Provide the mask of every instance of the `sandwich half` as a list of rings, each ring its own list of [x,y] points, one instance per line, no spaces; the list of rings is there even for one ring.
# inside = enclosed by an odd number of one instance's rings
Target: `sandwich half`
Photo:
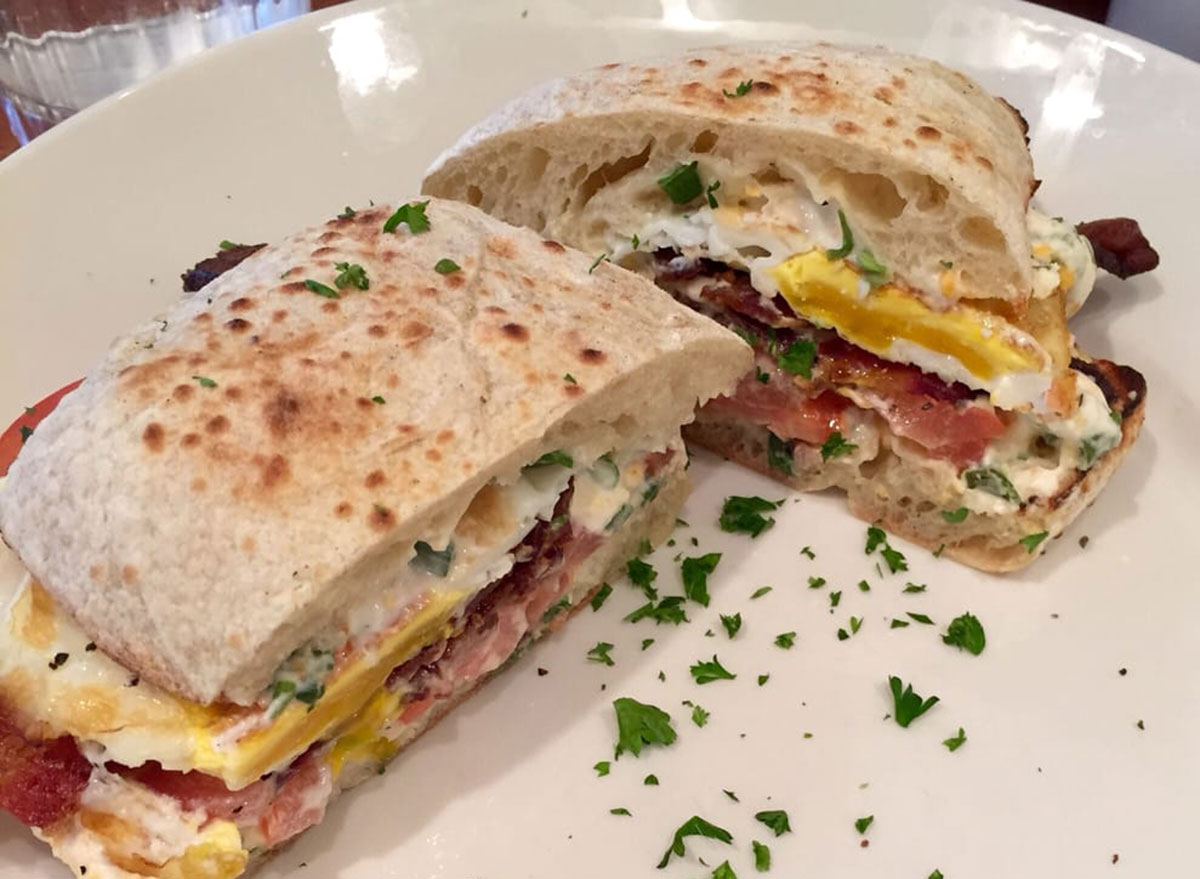
[[[697,403],[732,389],[752,357],[738,337],[680,306],[641,278],[459,204],[435,200],[347,213],[257,252],[160,316],[117,341],[98,365],[31,431],[0,488],[0,596],[0,805],[30,827],[76,875],[90,879],[232,879],[321,818],[336,793],[378,773],[388,760],[533,640],[558,626],[643,544],[664,538],[688,489],[680,427]]]
[[[735,391],[704,406],[684,437],[800,489],[842,488],[855,514],[966,563],[991,571],[1015,570],[1035,558],[1095,496],[1132,445],[1142,421],[1146,383],[1136,371],[1077,352],[1066,322],[1090,291],[1097,270],[1090,243],[1069,224],[1029,208],[1035,181],[1022,117],[968,78],[931,61],[883,50],[819,45],[707,49],[639,64],[613,64],[536,88],[476,126],[434,163],[423,185],[426,193],[455,198],[652,277],[679,301],[737,331],[755,350],[756,362]],[[1158,259],[1147,245],[1138,253],[1142,270]]]

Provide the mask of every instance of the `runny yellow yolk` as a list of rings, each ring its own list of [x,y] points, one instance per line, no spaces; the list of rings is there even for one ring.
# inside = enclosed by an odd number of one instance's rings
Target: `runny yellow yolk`
[[[1046,363],[1043,352],[1020,345],[1001,318],[964,305],[955,305],[938,312],[895,284],[883,284],[860,296],[860,275],[843,260],[831,260],[819,249],[794,256],[769,270],[785,299],[798,314],[823,327],[834,329],[842,338],[877,355],[887,357],[894,341],[907,341],[934,352],[954,358],[972,375],[985,381],[1007,373],[1044,370]]]

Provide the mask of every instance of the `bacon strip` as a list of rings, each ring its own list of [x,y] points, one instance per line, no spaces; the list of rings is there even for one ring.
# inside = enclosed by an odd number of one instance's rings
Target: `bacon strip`
[[[27,738],[4,706],[0,704],[0,808],[11,813],[26,826],[42,828],[49,826],[77,810],[80,795],[87,784],[93,767],[81,754],[74,739],[66,737],[40,741]]]
[[[1159,256],[1142,232],[1137,221],[1131,218],[1117,217],[1081,223],[1076,226],[1076,230],[1091,242],[1097,263],[1100,267],[1122,279],[1153,270],[1159,263]]]

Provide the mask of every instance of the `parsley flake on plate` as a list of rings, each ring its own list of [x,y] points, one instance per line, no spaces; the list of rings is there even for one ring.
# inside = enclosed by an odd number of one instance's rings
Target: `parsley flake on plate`
[[[846,455],[854,451],[858,448],[856,444],[848,442],[838,431],[833,431],[822,445],[820,450],[823,462]]]
[[[908,582],[902,591],[903,593],[910,594],[922,593],[927,590],[927,586],[924,584],[917,584],[912,582]]]
[[[740,800],[734,791],[728,790],[723,789],[723,793],[731,800],[734,802],[740,802]]]
[[[975,655],[981,655],[986,645],[986,637],[984,629],[979,619],[972,614],[968,612],[956,618],[948,625],[946,633],[942,637],[943,643],[964,649]]]
[[[783,810],[767,810],[756,813],[754,817],[773,831],[776,837],[791,831],[787,812]]]
[[[839,590],[833,591],[829,594],[830,605],[831,609],[838,607],[842,596],[842,591]]]
[[[218,247],[222,250],[230,250],[247,246],[246,245],[230,241],[231,240],[221,240]]]
[[[351,219],[356,216],[356,212],[351,206],[345,206],[344,210],[338,215],[338,219]]]
[[[823,587],[827,582],[825,578],[816,576],[808,576],[808,587],[811,589],[817,589]]]
[[[905,685],[898,676],[889,676],[889,687],[893,698],[894,708],[893,715],[896,723],[902,727],[907,728],[912,722],[930,709],[940,701],[939,697],[933,696],[924,699],[918,694],[914,692],[911,684]]]
[[[685,600],[683,596],[669,596],[662,599],[657,605],[650,601],[636,609],[624,618],[627,622],[635,623],[645,618],[653,618],[657,624],[669,623],[676,625],[688,621],[683,605]]]
[[[726,844],[732,844],[732,836],[727,830],[711,823],[699,816],[694,816],[685,822],[675,831],[671,845],[665,853],[657,866],[661,869],[667,866],[672,855],[683,857],[686,851],[684,840],[691,836],[700,836],[706,838],[715,839]]]
[[[610,814],[622,816],[631,816],[630,812],[627,808],[623,807],[618,807],[610,809]]]
[[[644,652],[650,646],[655,642],[655,638],[644,638],[641,643],[641,650]]]
[[[402,205],[386,220],[383,229],[383,233],[393,233],[402,224],[406,224],[412,234],[419,234],[430,230],[430,222],[426,214],[426,208],[430,202],[427,200],[423,202],[414,202]]]
[[[682,562],[681,569],[681,574],[685,596],[691,600],[707,607],[710,601],[707,585],[708,576],[714,571],[721,558],[721,553],[709,553],[702,556],[685,558]]]
[[[776,636],[773,643],[778,647],[785,649],[793,649],[797,632],[791,631]]]
[[[855,828],[860,835],[864,834],[874,821],[874,816],[872,815],[867,816],[856,819],[854,823]]]
[[[593,768],[596,772],[598,777],[602,777],[606,776],[610,773],[611,765],[610,761],[601,761],[594,764]]]
[[[720,620],[730,639],[734,638],[740,629],[742,624],[742,620],[740,612],[730,615],[720,615]]]
[[[811,560],[815,560],[815,554],[811,547],[806,545],[800,550],[800,554],[805,556]]]
[[[657,590],[653,585],[658,575],[653,566],[639,558],[629,559],[626,566],[628,578],[633,585],[641,589],[650,601],[656,600],[658,596]]]
[[[727,859],[715,869],[712,874],[711,879],[739,879],[730,865]]]
[[[913,612],[907,612],[907,616],[914,621],[926,625],[933,625],[934,621],[926,614]]]
[[[755,538],[773,526],[775,519],[761,515],[776,509],[783,503],[771,501],[755,496],[728,496],[724,502],[718,524],[721,530],[732,533],[746,533]]]
[[[453,259],[447,258],[441,258],[434,264],[434,269],[438,274],[447,275],[461,271],[461,267]]]
[[[770,674],[762,674],[758,676],[757,681],[758,686],[760,687],[764,685],[768,682],[770,678]]]
[[[618,741],[615,747],[615,757],[618,758],[627,750],[637,758],[645,746],[653,745],[669,746],[676,740],[677,734],[672,726],[669,714],[655,706],[627,697],[620,697],[613,702],[618,725]]]
[[[945,879],[940,869],[934,869],[929,876],[928,879]]]
[[[950,752],[954,752],[959,748],[967,741],[967,737],[963,728],[959,727],[956,734],[942,741],[942,743]]]
[[[866,580],[862,580],[857,584],[860,591],[865,592],[869,592],[871,588],[869,584]]]
[[[648,774],[644,779],[643,784],[646,786],[659,786],[659,781],[656,775],[652,774]]]
[[[609,655],[614,646],[611,642],[600,642],[588,651],[587,656],[589,661],[600,663],[610,667],[615,666],[615,660]]]
[[[893,619],[889,627],[893,629],[907,627],[911,625],[908,621],[897,619]]]
[[[706,725],[711,714],[701,706],[697,705],[693,705],[691,716],[693,723],[698,727],[702,727]]]
[[[766,872],[770,870],[771,864],[771,854],[768,846],[756,840],[752,840],[752,847],[754,856],[755,868],[757,872]]]
[[[680,205],[686,204],[702,194],[704,189],[699,173],[697,160],[690,163],[678,165],[669,173],[659,178],[657,182],[674,204]]]
[[[741,81],[736,87],[734,92],[722,89],[723,95],[728,98],[733,98],[742,97],[749,93],[753,85],[754,80],[749,80]]]
[[[750,596],[751,600],[757,599],[772,591],[773,587],[769,586],[762,586],[755,590]]]
[[[589,601],[593,611],[599,611],[607,599],[611,594],[613,590],[611,586],[607,583],[602,583],[600,587]]]
[[[720,680],[732,680],[736,678],[735,674],[724,668],[715,653],[711,661],[698,661],[690,667],[690,672],[696,683],[701,685]]]
[[[1049,536],[1048,530],[1027,535],[1018,541],[1023,546],[1024,546],[1029,554],[1033,554],[1037,549]]]

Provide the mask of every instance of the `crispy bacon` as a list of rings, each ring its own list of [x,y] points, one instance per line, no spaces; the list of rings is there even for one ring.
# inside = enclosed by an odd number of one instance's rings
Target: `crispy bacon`
[[[184,292],[196,292],[221,275],[233,268],[265,246],[264,243],[249,245],[237,245],[219,250],[217,254],[202,260],[181,275]]]
[[[27,738],[5,707],[0,704],[0,808],[9,812],[27,826],[42,828],[49,826],[75,811],[81,794],[91,776],[92,766],[81,754],[73,738],[65,737],[39,741]]]
[[[238,791],[230,791],[221,779],[198,771],[181,772],[163,769],[157,761],[152,761],[135,768],[127,768],[115,763],[106,763],[106,768],[155,791],[173,797],[183,809],[190,811],[205,811],[210,819],[251,818],[263,813],[275,795],[276,784],[273,778],[259,780]]]
[[[1130,218],[1118,217],[1097,220],[1078,224],[1076,230],[1091,242],[1097,263],[1101,268],[1123,279],[1152,270],[1159,265],[1159,256],[1142,232],[1137,221]]]

